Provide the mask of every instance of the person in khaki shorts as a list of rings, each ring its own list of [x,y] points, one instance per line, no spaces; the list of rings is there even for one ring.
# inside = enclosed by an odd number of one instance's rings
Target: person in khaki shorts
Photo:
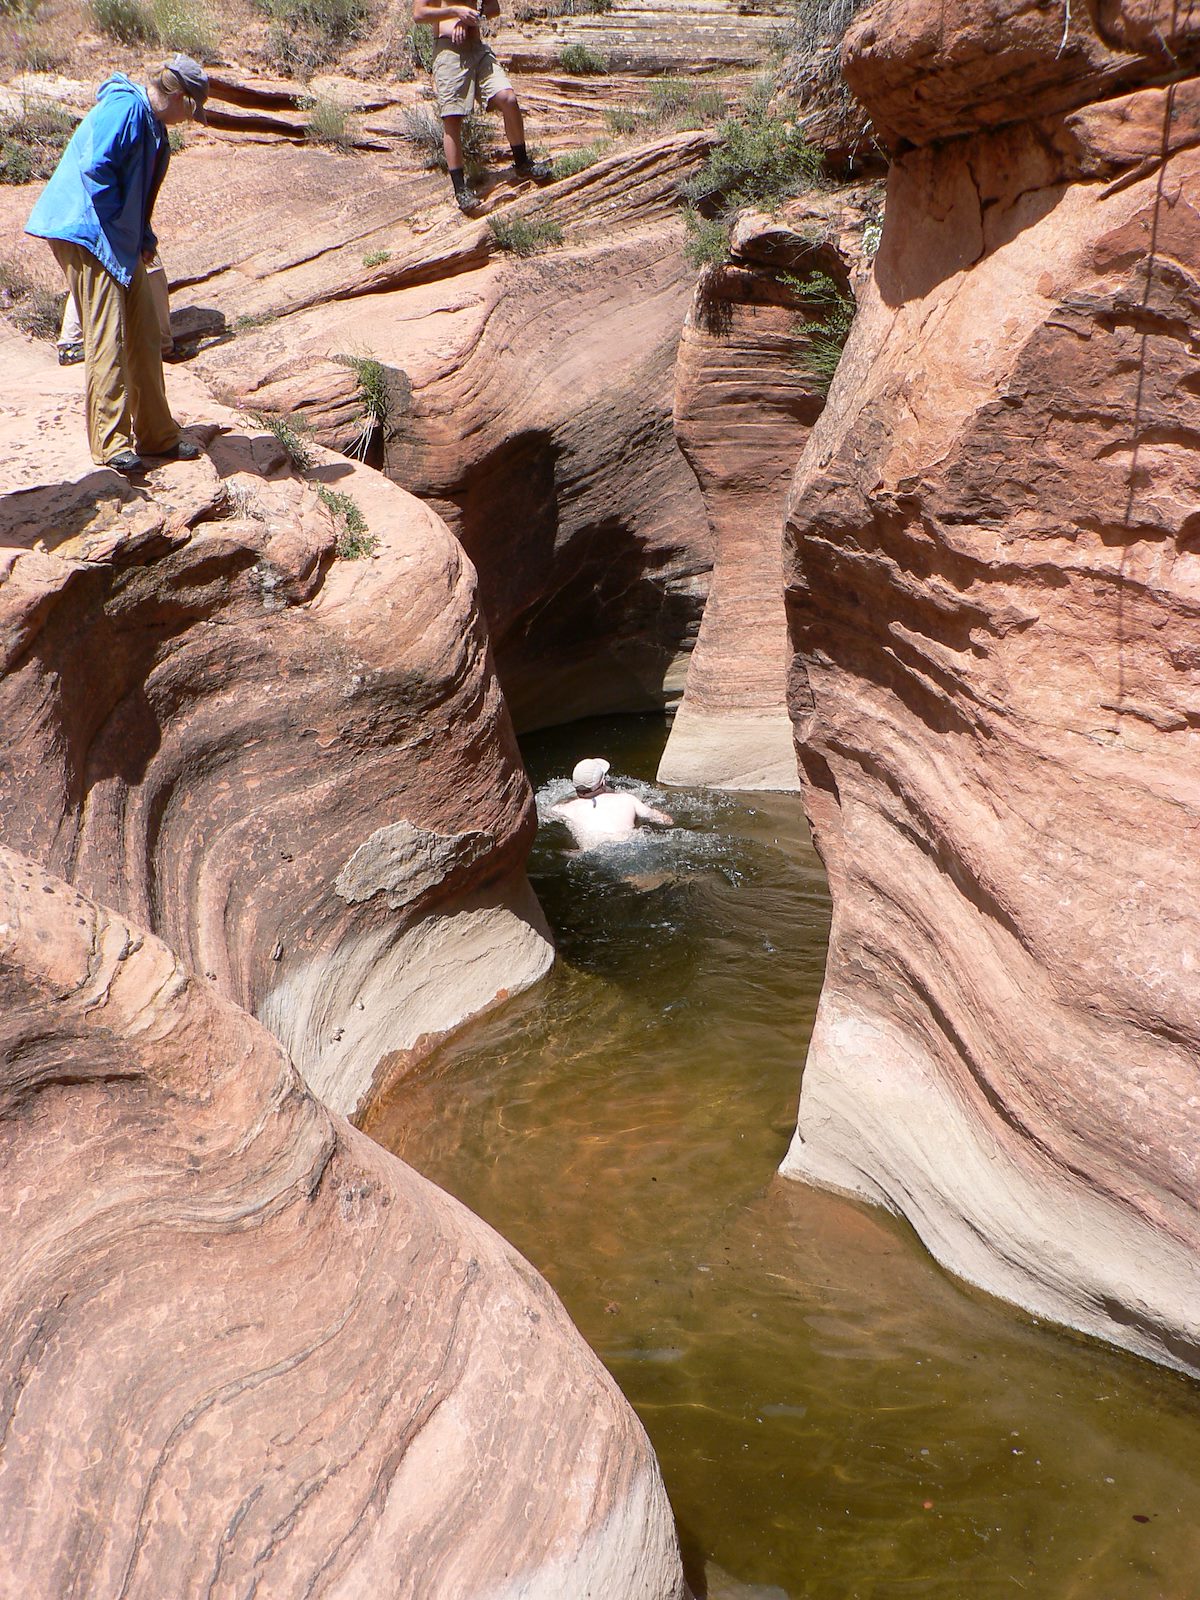
[[[146,271],[158,248],[149,220],[169,162],[168,127],[191,117],[203,121],[209,80],[201,67],[189,57],[179,55],[153,73],[143,88],[119,72],[99,86],[97,103],[81,121],[25,226],[27,233],[47,240],[65,275],[82,323],[89,442],[94,461],[124,473],[140,472],[145,464],[133,446],[150,455],[195,460],[201,448],[183,437],[167,403],[160,350],[161,329]]]
[[[463,118],[471,112],[475,103],[500,112],[513,155],[513,167],[518,176],[543,181],[551,176],[550,163],[532,159],[528,154],[522,113],[511,83],[481,33],[481,19],[499,16],[500,0],[480,0],[479,5],[441,3],[437,0],[413,0],[413,22],[432,24],[436,43],[431,73],[443,126],[443,147],[457,204],[465,213],[479,206],[480,199],[469,187],[465,179],[462,137]]]

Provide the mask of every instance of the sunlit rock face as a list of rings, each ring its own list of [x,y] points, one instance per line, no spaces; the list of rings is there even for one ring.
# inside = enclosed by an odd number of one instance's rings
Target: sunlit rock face
[[[471,565],[436,515],[372,470],[333,460],[302,482],[273,438],[231,416],[200,461],[158,469],[140,486],[74,462],[68,424],[27,429],[12,468],[19,485],[0,499],[0,730],[0,839],[164,938],[192,970],[269,1023],[313,1088],[337,1110],[353,1110],[385,1053],[413,1048],[547,970],[552,946],[522,870],[534,821],[532,799],[487,647]],[[324,472],[336,494],[350,494],[378,542],[369,560],[335,560],[336,524],[318,493]],[[6,370],[53,359],[12,342],[5,350]]]
[[[644,1431],[543,1280],[487,1226],[317,1102],[266,1030],[196,977],[161,943],[21,856],[0,848],[0,1263],[0,1593],[37,1600],[218,1596],[542,1600],[596,1593],[642,1600],[683,1600],[671,1511]]]
[[[1200,1009],[1196,979],[1200,894],[1200,574],[1194,455],[1200,434],[1200,87],[1191,76],[1165,87],[1161,41],[1136,9],[1109,9],[1103,44],[1088,18],[1053,9],[1020,13],[977,2],[937,11],[881,5],[861,19],[847,47],[847,73],[899,150],[877,267],[827,407],[800,462],[790,500],[791,709],[811,817],[835,900],[829,966],[786,1172],[867,1196],[906,1215],[938,1258],[969,1279],[1038,1311],[1172,1365],[1200,1371],[1200,1218]],[[1177,60],[1195,60],[1199,18],[1169,36]]]
[[[811,195],[789,206],[779,219],[747,211],[732,230],[730,265],[705,269],[692,300],[676,362],[674,420],[678,446],[695,473],[712,534],[713,568],[705,611],[658,776],[662,782],[755,790],[794,791],[799,781],[786,703],[787,637],[782,588],[782,529],[787,489],[802,442],[823,408],[827,383],[811,353],[830,302],[805,298],[796,286],[822,281],[851,303],[861,261],[865,215],[862,192],[840,189]]]

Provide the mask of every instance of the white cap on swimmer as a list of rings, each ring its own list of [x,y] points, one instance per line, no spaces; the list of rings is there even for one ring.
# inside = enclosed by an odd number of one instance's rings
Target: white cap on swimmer
[[[586,795],[601,788],[610,769],[610,764],[601,758],[587,758],[579,762],[575,767],[572,774],[572,781],[579,795]]]

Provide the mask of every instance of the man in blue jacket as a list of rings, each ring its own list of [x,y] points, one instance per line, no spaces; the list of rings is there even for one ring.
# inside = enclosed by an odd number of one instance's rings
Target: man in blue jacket
[[[160,329],[146,271],[158,248],[150,217],[169,162],[168,127],[192,117],[203,122],[209,80],[201,67],[189,57],[178,56],[151,75],[145,88],[116,73],[99,87],[96,106],[81,121],[31,215],[25,231],[48,240],[79,308],[83,331],[88,435],[94,461],[127,474],[145,467],[138,452],[180,459],[196,459],[200,447],[183,438],[167,402],[160,349]]]

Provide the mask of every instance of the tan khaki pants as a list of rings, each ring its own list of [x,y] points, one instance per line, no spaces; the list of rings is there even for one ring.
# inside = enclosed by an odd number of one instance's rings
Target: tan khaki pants
[[[87,425],[92,458],[100,465],[135,447],[144,454],[165,453],[177,444],[181,433],[167,402],[160,349],[159,322],[144,263],[139,260],[128,290],[121,287],[88,250],[66,241],[50,240],[51,248],[63,271],[80,314],[84,343]]]
[[[147,268],[147,278],[154,302],[160,331],[160,348],[164,359],[174,351],[174,344],[170,320],[169,289],[165,269],[157,254]],[[73,294],[68,294],[65,302],[58,342],[59,347],[81,344],[83,339],[81,318]]]

